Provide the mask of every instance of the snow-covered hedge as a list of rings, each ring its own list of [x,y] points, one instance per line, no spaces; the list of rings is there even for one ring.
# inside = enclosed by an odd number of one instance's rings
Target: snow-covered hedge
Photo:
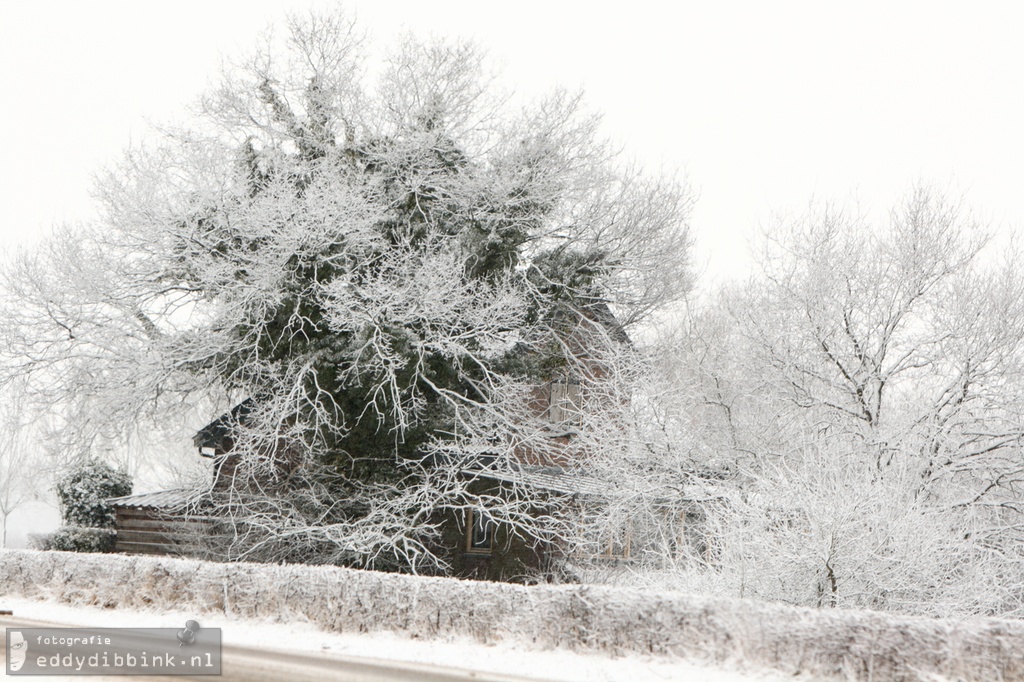
[[[556,647],[679,656],[710,662],[732,661],[815,675],[815,679],[928,680],[1024,680],[1024,622],[989,619],[952,621],[838,610],[812,610],[749,601],[700,598],[683,594],[588,586],[528,586],[397,575],[330,567],[215,563],[169,558],[9,550],[0,552],[0,595],[50,598],[66,603],[114,607],[193,608],[197,614],[222,613],[231,617],[310,621],[328,630],[352,632],[387,630],[412,637],[469,636],[483,642],[511,640],[536,648]]]
[[[76,552],[111,552],[115,547],[116,533],[113,529],[105,528],[95,528],[76,526],[62,526],[51,533],[43,535],[35,535],[31,538],[32,546],[37,549]]]

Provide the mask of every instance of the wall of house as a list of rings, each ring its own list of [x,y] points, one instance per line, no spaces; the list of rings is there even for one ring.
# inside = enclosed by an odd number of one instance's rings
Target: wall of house
[[[239,461],[239,456],[235,454],[221,454],[216,457],[214,465],[212,489],[216,492],[222,492],[231,488],[236,469]]]
[[[440,537],[431,549],[448,562],[451,567],[448,576],[478,580],[523,583],[534,583],[544,579],[550,562],[554,559],[552,548],[537,543],[514,532],[508,524],[490,523],[491,541],[489,550],[473,549],[470,542],[472,513],[467,510],[454,510],[444,514],[438,519],[441,530]],[[474,496],[491,497],[500,493],[497,484],[492,481],[478,480],[469,485],[468,492]]]
[[[508,525],[496,524],[493,529],[493,538],[490,551],[473,550],[469,546],[466,513],[454,512],[446,515],[443,521],[442,532],[437,551],[450,563],[452,576],[477,580],[526,583],[533,583],[543,579],[544,570],[551,554],[550,548],[540,546],[512,532]]]

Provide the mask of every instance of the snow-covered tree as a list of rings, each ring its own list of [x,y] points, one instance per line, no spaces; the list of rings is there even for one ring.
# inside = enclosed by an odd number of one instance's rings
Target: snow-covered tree
[[[0,548],[6,546],[8,517],[15,511],[31,501],[39,498],[47,473],[41,459],[39,446],[28,419],[28,414],[21,385],[15,384],[8,386],[1,396],[0,411]]]
[[[971,613],[1021,615],[1024,597],[1021,465],[1021,363],[1024,359],[1024,297],[1018,257],[1011,248],[994,257],[984,257],[985,233],[963,206],[928,188],[916,188],[892,211],[887,225],[878,226],[834,206],[772,226],[760,276],[721,294],[707,310],[694,316],[680,340],[674,398],[677,406],[674,441],[687,457],[717,474],[697,483],[694,497],[703,497],[718,555],[713,566],[693,566],[672,576],[679,584],[815,606],[848,606],[944,615]]]
[[[585,112],[578,96],[560,92],[518,112],[488,79],[480,51],[470,44],[405,41],[389,54],[374,84],[365,79],[366,45],[349,18],[331,14],[290,21],[282,47],[271,43],[224,78],[201,102],[199,118],[189,128],[167,132],[157,145],[132,149],[97,185],[105,217],[96,225],[64,229],[38,251],[24,254],[5,274],[17,302],[6,310],[8,369],[33,375],[37,391],[61,407],[78,441],[176,419],[213,396],[225,407],[249,397],[254,407],[234,429],[234,452],[241,455],[233,492],[222,501],[222,514],[237,520],[229,537],[239,556],[310,559],[399,568],[437,565],[431,542],[439,512],[475,506],[538,542],[569,532],[556,508],[538,516],[533,492],[516,488],[486,499],[469,494],[460,474],[469,453],[487,452],[490,467],[513,470],[525,451],[542,462],[559,446],[536,407],[535,387],[558,377],[590,375],[623,346],[622,333],[684,295],[689,285],[687,217],[692,197],[679,181],[649,178],[624,162],[597,136],[598,118]]]

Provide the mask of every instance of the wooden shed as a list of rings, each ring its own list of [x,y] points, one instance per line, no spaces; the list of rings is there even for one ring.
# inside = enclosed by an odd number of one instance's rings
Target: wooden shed
[[[185,512],[196,497],[196,490],[176,489],[108,499],[115,512],[115,521],[117,532],[114,551],[132,554],[190,554],[188,546],[195,537],[196,531],[201,530],[204,524],[202,518],[186,517]]]

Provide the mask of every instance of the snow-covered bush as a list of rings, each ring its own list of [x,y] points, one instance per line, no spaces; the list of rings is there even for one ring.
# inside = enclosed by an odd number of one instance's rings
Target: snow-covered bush
[[[32,547],[41,550],[80,552],[109,552],[113,551],[117,533],[113,529],[101,528],[89,528],[77,526],[64,526],[51,533],[39,535],[35,535],[30,538]]]
[[[107,499],[132,494],[132,484],[130,476],[95,458],[91,458],[82,462],[58,480],[56,488],[61,508],[63,520],[67,527],[102,528],[113,528],[115,519],[113,508],[107,503]]]

